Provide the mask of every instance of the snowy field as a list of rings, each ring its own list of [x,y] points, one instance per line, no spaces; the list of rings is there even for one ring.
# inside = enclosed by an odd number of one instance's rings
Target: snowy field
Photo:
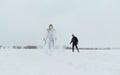
[[[46,49],[39,50],[41,49],[33,50],[20,50],[6,49],[2,50],[1,48],[0,53],[0,75],[120,75],[120,50],[81,50],[80,53],[77,53],[77,51],[74,53],[71,52],[73,51],[60,49],[54,50],[52,50],[52,53],[46,51],[48,50]]]
[[[111,48],[119,48],[120,46],[120,0],[0,0],[0,56],[0,75],[120,75],[120,49],[108,49]],[[44,46],[46,43],[46,33],[48,30],[50,24],[53,24],[54,29],[56,30],[55,35],[57,37],[53,40],[55,40],[55,46],[61,47],[64,46],[68,46],[69,42],[70,42],[72,37],[71,35],[74,34],[78,37],[79,43],[78,47],[85,48],[99,48],[99,50],[80,50],[80,54],[76,51],[74,54],[72,51],[63,49],[56,49],[48,52],[48,50],[46,49],[12,49],[11,48],[16,48],[17,45],[20,48],[27,45],[28,46]],[[100,48],[109,48],[106,50],[104,49],[100,50]],[[10,49],[6,49],[6,48],[10,48]]]

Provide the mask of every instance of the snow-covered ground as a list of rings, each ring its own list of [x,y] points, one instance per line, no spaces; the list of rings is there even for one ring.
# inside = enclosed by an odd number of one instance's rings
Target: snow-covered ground
[[[52,53],[48,52],[47,53],[47,49],[27,50],[16,50],[10,49],[2,50],[1,48],[0,53],[0,75],[120,75],[120,50],[81,50],[80,53],[77,53],[77,51],[74,53],[71,52],[73,51],[61,49],[52,50]]]

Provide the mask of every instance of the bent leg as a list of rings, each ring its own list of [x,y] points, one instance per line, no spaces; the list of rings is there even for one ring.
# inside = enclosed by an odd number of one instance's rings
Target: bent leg
[[[79,49],[77,45],[76,44],[76,48],[79,53]]]
[[[49,49],[51,49],[51,41],[49,39]]]

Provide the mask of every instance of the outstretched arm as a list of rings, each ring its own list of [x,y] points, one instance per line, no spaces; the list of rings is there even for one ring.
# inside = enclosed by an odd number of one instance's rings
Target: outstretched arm
[[[73,38],[70,43],[71,44],[73,42]]]
[[[45,33],[45,35],[43,39],[45,45],[46,45],[46,41],[48,37],[48,28]]]

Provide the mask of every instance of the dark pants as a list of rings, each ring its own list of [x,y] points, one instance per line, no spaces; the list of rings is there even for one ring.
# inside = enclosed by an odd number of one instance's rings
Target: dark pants
[[[74,53],[74,47],[76,47],[76,48],[79,53],[79,50],[77,44],[73,43],[72,46],[72,50]]]

